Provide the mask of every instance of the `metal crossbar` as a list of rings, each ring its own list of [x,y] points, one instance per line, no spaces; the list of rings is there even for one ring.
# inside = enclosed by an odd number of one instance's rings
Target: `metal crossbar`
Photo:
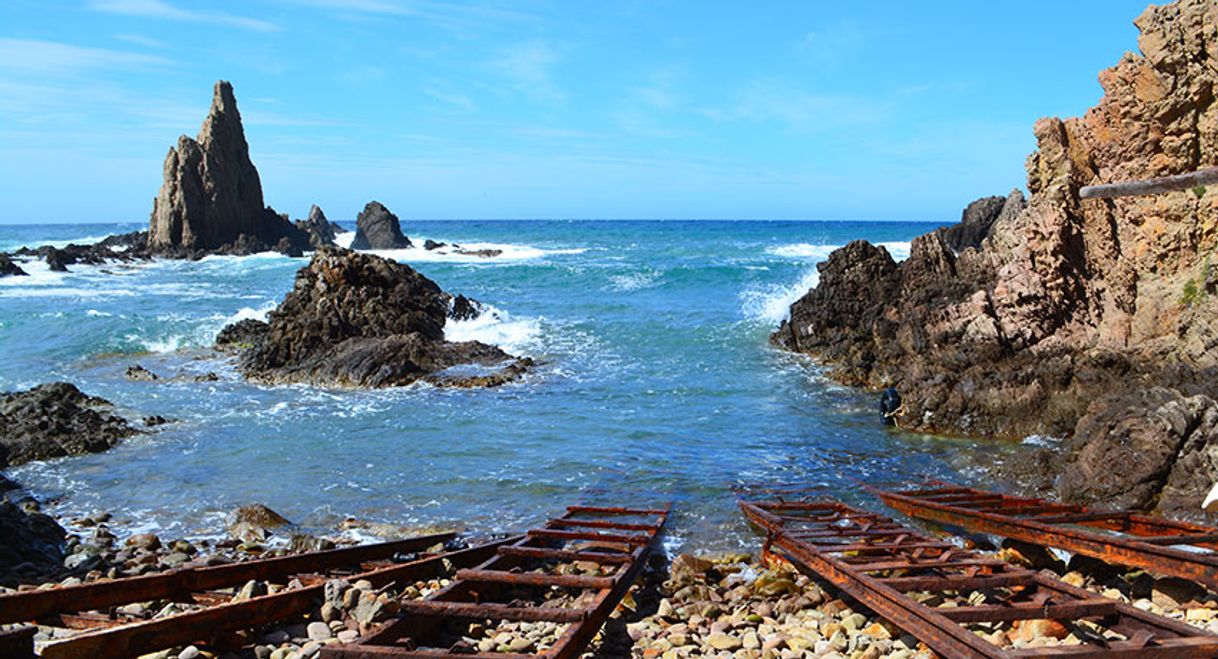
[[[740,501],[740,508],[751,522],[767,533],[766,550],[812,572],[913,636],[944,657],[1007,659],[1017,657],[1142,657],[1151,658],[1218,657],[1218,637],[1195,627],[1152,614],[1064,583],[1048,575],[1000,562],[987,561],[975,552],[956,547],[926,547],[934,541],[907,528],[900,543],[891,542],[891,535],[864,531],[865,526],[879,523],[889,529],[897,523],[884,518],[860,519],[861,511],[834,501],[821,501],[805,508],[798,528],[819,527],[826,535],[813,538],[798,537],[792,533],[791,506],[784,502]],[[996,645],[964,625],[1021,621],[1048,618],[1074,629],[1082,644],[1019,648]],[[913,598],[911,591],[954,592],[963,600],[984,602],[966,606],[931,606]],[[854,547],[860,544],[872,544],[877,550],[863,555]],[[850,545],[830,542],[833,534],[851,538]],[[1091,624],[1105,631],[1101,634],[1089,629]],[[1083,632],[1080,621],[1086,621],[1089,630]]]

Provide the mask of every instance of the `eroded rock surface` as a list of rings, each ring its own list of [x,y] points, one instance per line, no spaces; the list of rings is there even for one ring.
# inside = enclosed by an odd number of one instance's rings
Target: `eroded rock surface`
[[[298,229],[306,232],[309,236],[310,245],[315,249],[325,246],[335,245],[335,238],[337,234],[346,232],[340,226],[328,220],[321,208],[314,204],[310,209],[307,219],[303,220],[297,220],[295,224]]]
[[[275,249],[288,253],[309,249],[309,235],[264,205],[260,177],[249,156],[249,151],[232,87],[226,80],[215,84],[212,105],[196,139],[183,135],[167,155],[164,164],[164,182],[154,203],[147,240],[150,252],[171,256],[193,256],[212,252],[244,254]]]
[[[294,287],[263,327],[255,321],[223,330],[217,344],[229,348],[246,341],[251,347],[240,352],[240,369],[251,380],[274,383],[303,382],[327,386],[378,387],[406,385],[422,379],[442,386],[492,386],[516,378],[530,365],[529,360],[512,357],[498,347],[475,341],[451,342],[444,339],[444,327],[454,307],[469,314],[473,304],[453,305],[453,298],[432,281],[403,264],[377,256],[333,248],[321,248],[297,274]]]
[[[1140,55],[1130,54],[1099,76],[1106,96],[1081,118],[1039,120],[1034,127],[1039,149],[1027,159],[1029,201],[1009,196],[986,231],[981,230],[999,205],[993,197],[971,205],[962,225],[916,238],[908,260],[896,265],[880,248],[851,244],[822,264],[820,284],[792,306],[791,319],[772,337],[778,345],[818,357],[832,367],[832,376],[851,385],[878,387],[891,380],[905,398],[902,426],[920,431],[1012,438],[1038,434],[1069,438],[1059,459],[1048,461],[1064,497],[1190,511],[1218,476],[1209,466],[1202,397],[1218,398],[1218,278],[1210,264],[1218,244],[1218,190],[1187,190],[1153,196],[1080,200],[1079,189],[1086,185],[1183,173],[1218,164],[1218,5],[1205,0],[1186,0],[1150,8],[1138,19]],[[1175,490],[1186,472],[1197,485]],[[1155,386],[1167,392],[1144,393]]]
[[[27,391],[0,394],[0,467],[17,465],[28,461],[105,451],[122,439],[138,433],[125,419],[109,411],[111,404],[104,399],[86,395],[69,382],[55,382],[37,386]]]
[[[399,218],[378,201],[370,201],[357,217],[357,230],[351,246],[358,250],[378,250],[407,248],[412,245],[411,241],[401,232]]]

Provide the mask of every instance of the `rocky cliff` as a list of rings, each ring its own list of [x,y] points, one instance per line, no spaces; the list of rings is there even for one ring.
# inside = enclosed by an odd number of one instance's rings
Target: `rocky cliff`
[[[1210,0],[1183,0],[1149,8],[1137,20],[1140,54],[1129,54],[1099,76],[1106,96],[1081,118],[1039,120],[1033,128],[1039,147],[1027,160],[1029,200],[1008,196],[987,229],[942,229],[914,240],[910,258],[898,264],[881,248],[854,242],[821,263],[820,284],[792,306],[790,318],[772,338],[777,345],[818,357],[832,367],[832,376],[851,385],[877,387],[891,380],[905,397],[901,425],[921,431],[1012,438],[1041,433],[1069,440],[1052,458],[1035,462],[1051,472],[1040,477],[1068,498],[1191,513],[1218,473],[1218,435],[1212,422],[1218,389],[1218,276],[1210,266],[1218,241],[1218,190],[1195,189],[1152,196],[1082,200],[1078,190],[1086,185],[1183,173],[1218,164],[1218,6]],[[998,203],[990,199],[973,210],[991,216]]]
[[[470,301],[458,304],[435,283],[406,265],[374,255],[333,248],[321,248],[309,264],[297,273],[294,287],[266,322],[246,321],[222,330],[216,347],[238,351],[241,371],[252,380],[275,383],[302,382],[326,386],[369,387],[401,386],[422,380],[441,386],[494,386],[515,379],[529,367],[531,361],[513,357],[497,347],[475,341],[451,342],[444,339],[444,327],[451,313],[469,314]]]
[[[264,205],[260,177],[249,156],[249,149],[231,84],[220,80],[215,86],[212,105],[196,139],[183,135],[175,148],[170,148],[164,163],[164,181],[153,206],[147,241],[150,252],[171,256],[187,256],[210,252],[246,253],[274,249],[287,252],[309,249],[309,235]]]

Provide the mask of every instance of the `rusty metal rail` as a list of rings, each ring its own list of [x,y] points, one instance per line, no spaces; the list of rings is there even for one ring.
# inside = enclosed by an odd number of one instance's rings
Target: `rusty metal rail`
[[[307,612],[324,597],[324,583],[330,578],[368,579],[374,586],[429,577],[443,572],[444,565],[467,566],[484,560],[506,541],[451,552],[421,555],[417,552],[452,539],[455,534],[445,533],[392,542],[171,572],[36,591],[26,591],[0,596],[0,609],[6,622],[30,622],[45,626],[78,630],[82,632],[45,645],[41,650],[42,659],[103,659],[135,656],[178,645],[211,641],[231,632],[263,626]],[[182,613],[153,619],[122,615],[116,605],[167,599],[204,607]],[[299,581],[304,586],[233,602],[233,593],[217,590],[241,585],[250,580],[280,582]],[[393,562],[392,557],[405,553],[414,554],[407,561]]]
[[[457,656],[469,659],[572,659],[579,656],[623,597],[642,570],[667,519],[669,508],[624,508],[571,505],[564,515],[498,549],[497,554],[473,569],[459,570],[453,583],[426,599],[402,603],[402,616],[349,645],[323,647],[321,659],[415,659]],[[551,646],[534,653],[479,652],[476,647],[446,642],[442,633],[449,622],[538,621],[568,625]],[[543,593],[556,587],[592,595],[586,606],[545,606],[511,596],[524,588]],[[611,571],[602,576],[564,574],[537,568],[555,567],[556,563],[586,562]]]
[[[1020,657],[1060,657],[1073,659],[1107,657],[1173,658],[1218,657],[1218,637],[1183,623],[1157,616],[1064,583],[1049,576],[980,555],[947,542],[920,535],[886,517],[835,502],[740,501],[741,509],[751,522],[767,532],[766,552],[777,549],[781,556],[814,573],[946,657],[1005,659]],[[1065,626],[1082,644],[1023,647],[996,644],[975,632],[992,633],[996,625],[1049,618]],[[915,600],[916,591],[954,592],[967,604],[938,606],[936,599]]]
[[[917,489],[902,491],[874,490],[886,504],[910,516],[1035,544],[1058,548],[1116,564],[1140,568],[1152,572],[1180,577],[1202,583],[1212,590],[1218,589],[1218,528],[1128,511],[1095,511],[1080,505],[1049,502],[1041,499],[1011,496],[933,481]]]

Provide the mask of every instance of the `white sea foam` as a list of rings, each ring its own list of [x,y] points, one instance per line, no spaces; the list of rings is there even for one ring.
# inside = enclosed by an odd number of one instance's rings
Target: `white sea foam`
[[[661,277],[661,272],[654,270],[646,270],[627,274],[613,275],[609,277],[610,285],[611,290],[621,291],[626,292],[648,288],[651,288],[657,285]]]
[[[842,247],[842,245],[801,243],[794,243],[765,249],[766,253],[775,256],[796,259],[808,259],[816,261],[826,260],[832,252]],[[910,241],[883,241],[875,244],[886,249],[895,261],[902,261],[908,258],[910,254],[911,245]]]
[[[334,241],[337,246],[344,248],[350,249],[351,245],[354,240],[356,233],[355,231],[347,231],[347,232],[335,235]]]
[[[536,353],[539,349],[542,330],[541,325],[541,318],[515,318],[506,312],[489,305],[483,305],[483,313],[476,318],[461,321],[449,320],[444,327],[446,340],[455,342],[475,340],[498,346],[509,352],[516,354]]]
[[[414,238],[416,244],[409,248],[390,250],[372,250],[372,253],[398,261],[411,262],[487,263],[516,262],[540,259],[551,256],[579,254],[586,252],[586,248],[546,249],[520,244],[484,242],[462,242],[458,248],[451,243],[432,250],[427,250],[422,247],[425,237]],[[477,253],[491,251],[493,256],[478,255]]]
[[[742,308],[745,317],[752,320],[763,321],[769,324],[776,324],[787,318],[791,304],[800,298],[819,283],[819,273],[814,267],[805,272],[798,282],[788,285],[773,285],[747,289],[741,294]]]

